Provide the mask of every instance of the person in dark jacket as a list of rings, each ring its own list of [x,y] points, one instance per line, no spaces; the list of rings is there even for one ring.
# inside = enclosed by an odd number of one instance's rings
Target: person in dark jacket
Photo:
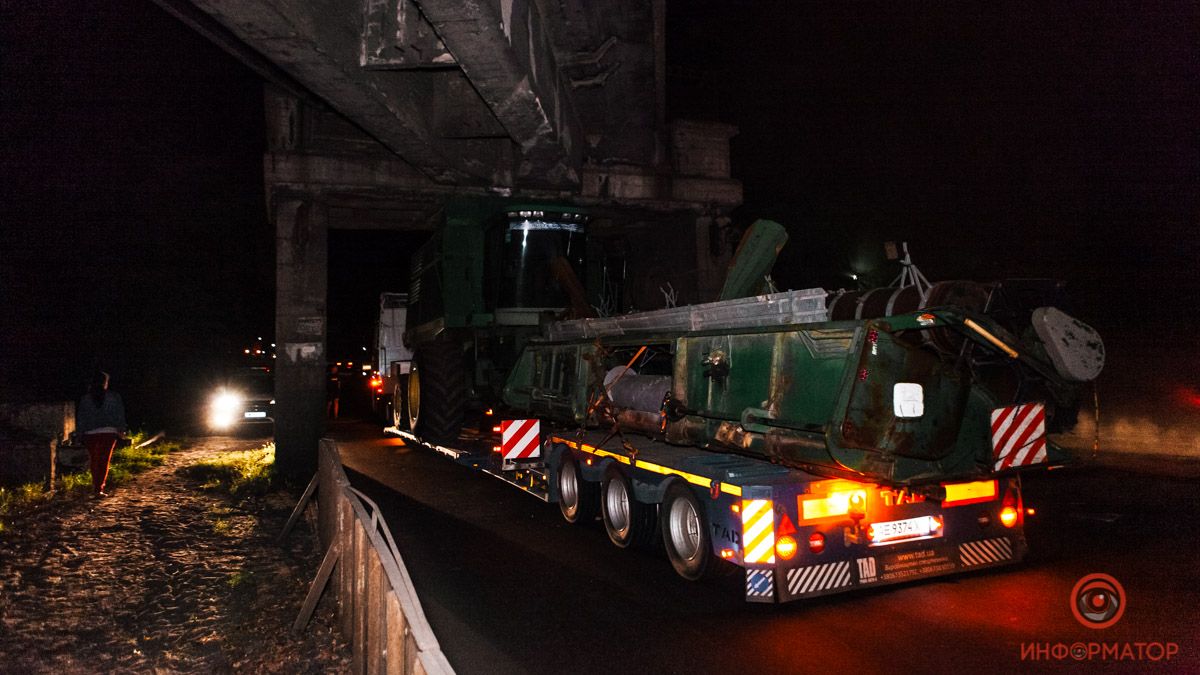
[[[341,385],[338,366],[335,365],[330,367],[326,381],[327,409],[327,417],[334,420],[338,420]]]
[[[109,374],[98,370],[89,386],[88,392],[79,402],[76,413],[76,427],[82,433],[89,455],[94,497],[106,497],[104,490],[113,451],[119,439],[123,437],[127,429],[123,403],[119,394],[108,390]]]

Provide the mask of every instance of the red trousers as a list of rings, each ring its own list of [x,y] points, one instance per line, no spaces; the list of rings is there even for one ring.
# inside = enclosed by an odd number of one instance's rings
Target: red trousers
[[[108,475],[110,462],[112,454],[119,437],[114,433],[84,434],[84,442],[89,454],[91,475],[94,495],[102,492]]]

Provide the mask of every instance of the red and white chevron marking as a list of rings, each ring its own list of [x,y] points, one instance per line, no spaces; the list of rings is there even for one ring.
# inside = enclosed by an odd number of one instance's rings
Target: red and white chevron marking
[[[1046,461],[1045,406],[1041,403],[1027,403],[993,410],[991,414],[991,436],[994,453],[994,469],[998,471],[1009,468],[1032,465]]]
[[[502,420],[501,425],[501,432],[502,436],[501,451],[504,460],[531,458],[540,455],[540,424],[538,419],[526,419],[524,420]]]

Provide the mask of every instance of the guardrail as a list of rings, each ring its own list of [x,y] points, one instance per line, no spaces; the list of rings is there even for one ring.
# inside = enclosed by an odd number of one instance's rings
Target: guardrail
[[[352,645],[352,672],[360,674],[425,673],[432,675],[454,675],[425,616],[416,592],[387,526],[373,501],[351,486],[344,472],[336,444],[331,439],[321,439],[318,469],[279,538],[286,537],[315,491],[318,499],[318,532],[326,553],[293,628],[297,633],[306,626],[326,586],[332,579],[337,601],[337,614],[342,632]]]

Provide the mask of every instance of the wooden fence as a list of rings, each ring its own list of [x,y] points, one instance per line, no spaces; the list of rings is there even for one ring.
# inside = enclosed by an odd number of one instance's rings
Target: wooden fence
[[[454,671],[443,654],[423,611],[417,594],[385,522],[373,501],[349,485],[335,442],[324,438],[321,442],[318,472],[311,482],[281,536],[286,536],[315,490],[318,501],[318,528],[321,541],[327,552],[293,628],[296,632],[304,628],[326,586],[336,595],[338,620],[343,634],[352,644],[352,673],[368,675],[406,674],[453,675]]]

